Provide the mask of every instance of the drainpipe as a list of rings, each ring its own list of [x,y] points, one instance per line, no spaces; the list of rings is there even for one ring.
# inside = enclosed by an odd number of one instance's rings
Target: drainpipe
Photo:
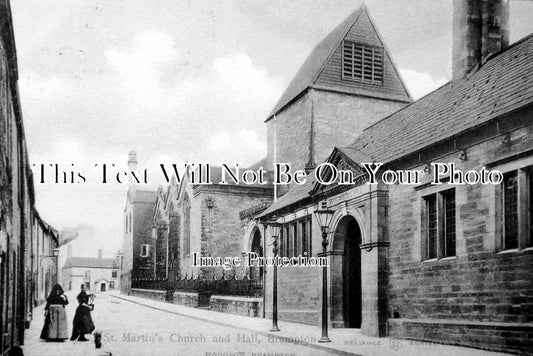
[[[266,281],[266,273],[267,269],[263,268],[262,278],[263,280],[263,313],[262,317],[266,319],[266,295],[265,291]],[[266,257],[266,227],[267,226],[263,225],[263,256]]]

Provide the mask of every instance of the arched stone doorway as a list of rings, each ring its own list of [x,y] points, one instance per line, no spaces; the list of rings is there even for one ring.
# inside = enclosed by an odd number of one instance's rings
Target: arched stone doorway
[[[256,253],[259,257],[263,257],[263,249],[261,243],[261,235],[258,228],[257,227],[253,229],[253,234],[251,246],[251,252]],[[254,278],[258,279],[262,278],[263,274],[263,267],[259,267],[253,266],[254,267],[250,267],[250,278]]]
[[[332,276],[331,280],[332,298],[332,303],[331,307],[332,313],[332,327],[343,328],[360,328],[362,319],[361,267],[361,253],[359,245],[361,244],[361,230],[355,218],[348,215],[340,219],[337,225],[333,238],[333,244],[331,252],[331,270]]]

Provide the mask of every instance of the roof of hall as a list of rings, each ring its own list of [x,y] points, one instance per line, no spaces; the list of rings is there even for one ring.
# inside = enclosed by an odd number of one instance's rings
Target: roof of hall
[[[115,259],[111,258],[103,258],[81,257],[71,257],[65,261],[63,268],[73,267],[94,268],[116,268],[116,263]]]
[[[267,117],[267,121],[282,111],[293,101],[297,98],[310,87],[313,87],[332,54],[340,44],[350,30],[358,20],[360,16],[364,13],[368,16],[368,10],[364,2],[324,38],[322,39],[310,53],[283,93],[278,101]],[[412,100],[402,83],[402,90],[392,91],[382,96],[389,99],[407,102],[411,102]]]
[[[310,176],[304,184],[292,186],[290,190],[286,193],[278,198],[272,205],[261,213],[259,217],[267,216],[280,209],[301,201],[309,196],[316,182],[314,178]]]
[[[506,49],[494,55],[478,70],[466,78],[452,81],[413,103],[388,116],[367,128],[355,139],[352,148],[365,154],[380,162],[390,162],[476,127],[488,121],[533,103],[533,33]]]
[[[372,161],[387,163],[450,138],[465,131],[473,129],[482,124],[533,103],[533,33],[502,51],[490,57],[482,67],[467,78],[452,81],[413,103],[405,107],[365,129],[355,140],[351,147],[337,148],[357,163]],[[263,212],[261,217],[296,203],[310,196],[315,184],[310,178],[306,184],[294,186],[274,204]]]

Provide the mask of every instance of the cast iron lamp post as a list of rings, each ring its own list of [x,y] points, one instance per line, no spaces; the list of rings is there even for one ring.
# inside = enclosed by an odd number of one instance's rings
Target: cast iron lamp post
[[[317,208],[314,212],[320,226],[322,234],[322,239],[323,257],[327,258],[326,256],[328,241],[329,224],[334,212],[328,208],[326,201],[323,201],[318,204]],[[322,268],[323,274],[322,297],[322,335],[318,342],[322,343],[331,342],[328,336],[328,294],[327,287],[328,289],[327,276],[327,266],[323,264]]]
[[[271,332],[276,332],[280,331],[278,324],[277,301],[277,265],[275,260],[274,266],[273,275],[273,304],[272,325]],[[273,241],[273,248],[274,260],[276,259],[278,252],[278,240],[281,223],[277,222],[275,218],[266,223],[270,230],[270,234]]]

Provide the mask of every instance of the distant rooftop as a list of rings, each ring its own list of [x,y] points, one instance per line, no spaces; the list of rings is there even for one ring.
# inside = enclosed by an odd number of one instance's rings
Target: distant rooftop
[[[75,267],[90,268],[117,268],[116,264],[116,260],[112,258],[103,258],[81,257],[71,257],[65,261],[63,268]]]

